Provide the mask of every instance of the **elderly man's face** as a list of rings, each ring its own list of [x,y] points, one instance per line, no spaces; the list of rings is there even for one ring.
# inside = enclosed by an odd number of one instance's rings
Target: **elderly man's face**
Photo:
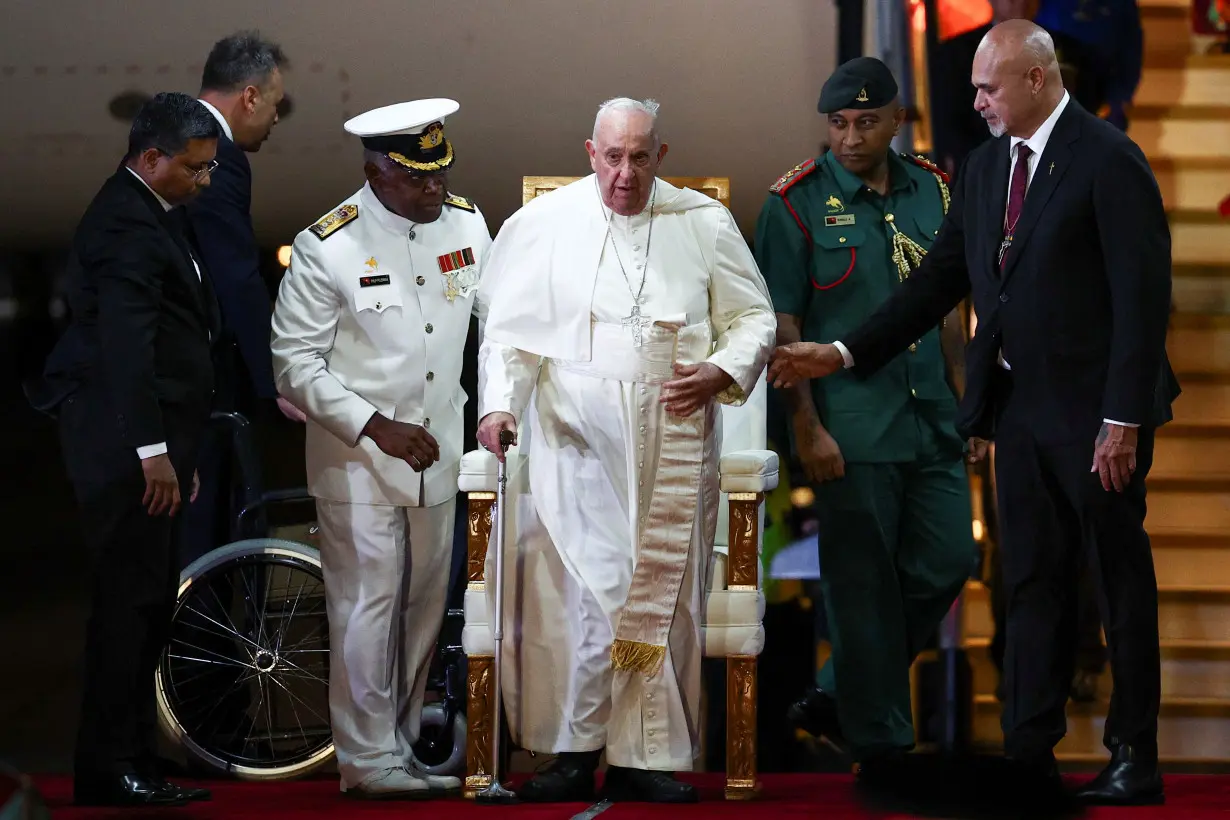
[[[669,147],[665,144],[656,147],[650,133],[651,119],[647,114],[637,111],[613,111],[602,119],[593,139],[585,141],[592,168],[597,175],[602,199],[605,205],[620,215],[631,216],[641,212],[648,202],[659,167]]]
[[[998,137],[1008,134],[1015,136],[1030,136],[1017,134],[1015,130],[1033,121],[1039,102],[1039,97],[1045,74],[1040,67],[1031,65],[1023,54],[1007,54],[1002,47],[987,47],[985,43],[976,53],[973,63],[971,81],[976,90],[974,107],[984,119],[992,135]]]
[[[152,148],[142,153],[140,160],[150,187],[171,205],[182,205],[195,197],[201,189],[210,185],[210,175],[213,170],[217,144],[217,139],[189,139],[183,152],[170,156]]]

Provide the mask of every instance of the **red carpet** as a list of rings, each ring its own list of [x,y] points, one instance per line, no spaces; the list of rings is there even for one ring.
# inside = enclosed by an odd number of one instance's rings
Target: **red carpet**
[[[213,789],[214,800],[184,808],[153,810],[90,809],[71,806],[71,780],[65,777],[35,778],[55,817],[73,820],[126,817],[237,820],[273,820],[277,818],[438,818],[442,820],[468,820],[479,818],[504,818],[546,820],[567,820],[587,807],[583,804],[495,806],[481,806],[458,798],[419,802],[365,802],[341,797],[335,779],[266,784],[223,781],[199,783]],[[873,808],[865,804],[848,775],[764,775],[762,798],[752,803],[734,803],[721,800],[721,776],[697,775],[689,778],[703,790],[701,804],[683,807],[636,804],[617,804],[601,814],[599,820],[717,818],[774,818],[801,817],[894,819],[921,816],[956,818],[963,817],[1015,816],[1009,806],[1002,811],[970,813],[949,807]],[[1173,775],[1166,778],[1167,804],[1159,807],[1089,809],[1078,816],[1092,820],[1163,818],[1170,820],[1199,820],[1230,815],[1230,776]],[[1070,785],[1084,778],[1067,778]]]

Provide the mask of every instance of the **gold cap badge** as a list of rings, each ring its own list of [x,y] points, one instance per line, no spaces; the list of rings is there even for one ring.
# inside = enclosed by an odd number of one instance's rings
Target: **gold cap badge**
[[[421,149],[426,151],[438,147],[444,139],[442,124],[437,122],[428,126],[419,140],[419,145]]]
[[[856,98],[856,101],[861,102],[868,102],[870,98],[869,99],[868,93],[865,87],[860,90],[860,91]]]

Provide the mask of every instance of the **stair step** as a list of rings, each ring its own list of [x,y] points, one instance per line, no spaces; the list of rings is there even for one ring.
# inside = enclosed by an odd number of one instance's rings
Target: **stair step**
[[[1167,349],[1172,368],[1182,371],[1190,371],[1195,370],[1222,373],[1230,373],[1230,326],[1191,327],[1185,326],[1172,326],[1167,338]]]
[[[1230,702],[1205,701],[1201,699],[1174,699],[1163,702],[1158,727],[1158,750],[1161,761],[1220,762],[1230,760]],[[1062,759],[1105,759],[1108,755],[1102,744],[1105,721],[1105,704],[1069,705],[1066,735],[1056,748],[1056,755]],[[981,700],[975,704],[973,735],[976,742],[992,744],[1003,742],[1000,724],[1001,705],[992,698]]]
[[[1213,276],[1189,276],[1172,273],[1171,299],[1176,311],[1211,314],[1230,314],[1230,278]],[[1172,259],[1177,263],[1205,266],[1210,262],[1221,261],[1207,259],[1209,255],[1216,254],[1230,257],[1230,246],[1219,247],[1208,235],[1195,235],[1184,232],[1184,242],[1179,239],[1179,232],[1173,231]]]
[[[1225,487],[1208,489],[1204,488],[1193,489],[1168,487],[1164,482],[1159,485],[1151,484],[1148,493],[1148,510],[1145,521],[1145,529],[1151,533],[1225,531],[1230,533],[1230,488]]]
[[[1230,432],[1225,428],[1200,428],[1209,435],[1176,435],[1170,429],[1176,422],[1163,427],[1155,443],[1154,459],[1148,479],[1150,488],[1157,486],[1157,482],[1166,480],[1201,479],[1224,480],[1230,471]]]
[[[1226,144],[1230,144],[1230,106],[1186,106],[1152,107],[1133,107],[1129,117],[1129,135],[1149,157],[1160,156],[1178,158],[1214,158],[1224,156]]]
[[[1190,20],[1191,16],[1190,7],[1181,5],[1168,5],[1139,5],[1141,21],[1146,33],[1144,43],[1146,53],[1154,51],[1169,53],[1185,49],[1190,50],[1192,36]]]
[[[1189,586],[1163,586],[1159,587],[1159,633],[1163,642],[1190,641],[1201,645],[1224,644],[1230,647],[1230,588],[1196,588]],[[970,582],[963,596],[962,616],[964,640],[989,639],[994,636],[994,624],[990,604],[989,590],[979,582]]]
[[[1170,224],[1173,260],[1181,264],[1230,264],[1230,219],[1222,217],[1215,211],[1182,210],[1170,213]],[[1224,193],[1230,196],[1230,189]],[[1203,281],[1208,282],[1207,276]]]
[[[1215,212],[1219,204],[1230,192],[1230,158],[1220,157],[1188,159],[1150,155],[1149,162],[1157,181],[1167,208],[1197,211]]]
[[[1230,424],[1230,380],[1222,374],[1213,374],[1178,371],[1178,378],[1182,391],[1174,405],[1175,420],[1186,423],[1215,424]],[[1163,434],[1169,434],[1170,424],[1160,429]]]
[[[1171,106],[1230,105],[1230,61],[1170,67],[1146,67],[1142,73],[1141,82],[1134,97],[1134,106]]]

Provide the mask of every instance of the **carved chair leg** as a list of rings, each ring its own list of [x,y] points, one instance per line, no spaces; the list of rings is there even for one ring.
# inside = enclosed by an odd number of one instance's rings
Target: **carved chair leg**
[[[758,794],[757,769],[757,657],[753,655],[733,655],[727,657],[727,719],[726,780],[725,795],[728,800],[751,800]],[[728,590],[754,590],[758,588],[759,566],[759,509],[763,496],[759,493],[729,493],[729,547]]]
[[[729,800],[751,800],[760,792],[757,780],[757,657],[750,655],[727,657],[727,707],[726,774],[725,797]]]
[[[492,783],[491,761],[494,693],[492,680],[494,659],[493,655],[470,655],[468,659],[467,694],[466,774],[463,794],[465,798],[472,799]],[[492,512],[496,494],[487,492],[470,492],[468,498],[467,534],[469,590],[485,593],[485,561],[492,525]]]

